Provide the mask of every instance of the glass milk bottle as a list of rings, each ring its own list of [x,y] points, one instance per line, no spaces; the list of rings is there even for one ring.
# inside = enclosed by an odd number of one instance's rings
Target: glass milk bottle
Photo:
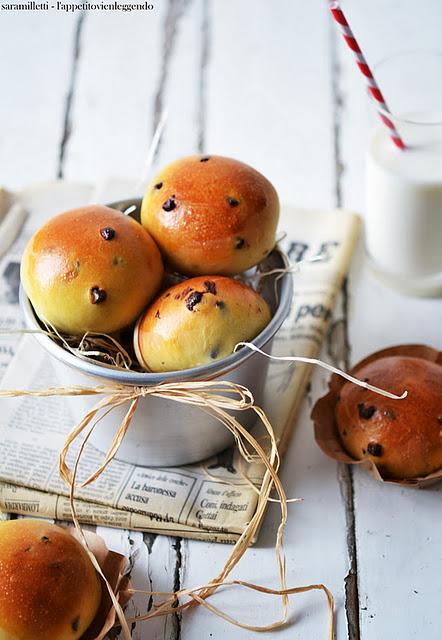
[[[394,123],[406,146],[405,150],[398,149],[391,141],[388,129],[380,123],[373,132],[368,147],[366,185],[366,246],[372,269],[387,283],[411,295],[442,296],[442,54],[417,51],[395,56],[384,61],[373,70],[391,111],[388,116]]]

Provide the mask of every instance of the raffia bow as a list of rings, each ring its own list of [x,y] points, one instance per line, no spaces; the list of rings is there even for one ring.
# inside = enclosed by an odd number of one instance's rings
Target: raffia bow
[[[242,455],[250,462],[259,460],[264,450],[254,455],[247,449],[246,441],[252,444],[254,439],[235,417],[229,414],[227,410],[243,411],[252,409],[260,416],[273,444],[269,456],[270,466],[278,470],[279,458],[272,428],[264,413],[255,404],[251,391],[244,386],[227,381],[192,381],[184,382],[162,383],[150,386],[136,386],[118,385],[81,389],[78,395],[106,395],[103,399],[87,412],[80,422],[69,434],[60,453],[59,463],[60,473],[69,485],[74,478],[66,462],[66,458],[71,444],[88,428],[84,441],[87,440],[100,419],[116,408],[125,405],[130,405],[116,432],[103,462],[97,470],[80,484],[86,486],[95,480],[104,470],[117,453],[128,429],[140,399],[151,396],[200,407],[203,410],[211,414],[228,428],[233,435]]]
[[[250,462],[262,459],[262,455],[267,456],[262,448],[234,416],[230,415],[227,410],[243,411],[252,409],[260,417],[270,437],[271,445],[268,468],[278,469],[279,457],[273,430],[264,412],[255,405],[252,393],[245,386],[227,381],[191,381],[184,382],[162,383],[150,386],[114,385],[103,385],[92,387],[69,386],[48,388],[40,390],[0,390],[0,397],[32,396],[37,397],[64,396],[83,396],[102,395],[106,396],[87,412],[78,424],[69,432],[59,456],[59,466],[60,474],[69,486],[73,483],[75,473],[69,467],[66,460],[70,447],[79,436],[88,429],[83,444],[87,441],[98,422],[115,408],[129,404],[128,409],[118,428],[103,462],[97,470],[81,483],[82,488],[95,480],[104,470],[115,456],[129,428],[140,398],[151,396],[197,406],[211,414],[227,427],[233,435],[243,456]],[[249,442],[258,452],[254,455],[248,450],[244,440]]]

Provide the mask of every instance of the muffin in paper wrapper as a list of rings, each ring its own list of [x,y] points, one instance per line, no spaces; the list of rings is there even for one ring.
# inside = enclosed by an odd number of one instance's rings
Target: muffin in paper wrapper
[[[341,389],[348,381],[333,373],[329,383],[329,392],[315,403],[311,415],[314,425],[314,430],[316,442],[325,454],[334,459],[344,463],[358,465],[368,470],[371,475],[378,481],[391,483],[409,487],[423,487],[436,482],[442,478],[442,468],[422,477],[395,479],[383,477],[374,463],[369,459],[358,460],[350,456],[342,444],[335,418],[335,409]],[[374,353],[365,358],[353,367],[349,373],[358,378],[358,370],[370,363],[378,359],[390,356],[404,356],[424,359],[442,365],[442,352],[426,345],[399,345],[401,346],[390,347]]]
[[[83,531],[90,550],[96,558],[102,570],[113,590],[122,608],[124,608],[130,599],[130,594],[127,592],[131,585],[129,579],[125,574],[128,567],[128,561],[126,557],[118,553],[109,550],[101,537],[89,531]],[[114,625],[116,620],[116,613],[107,589],[101,577],[102,595],[100,604],[96,615],[91,624],[82,636],[80,640],[103,640]],[[77,531],[72,526],[65,529],[82,544],[81,538]]]

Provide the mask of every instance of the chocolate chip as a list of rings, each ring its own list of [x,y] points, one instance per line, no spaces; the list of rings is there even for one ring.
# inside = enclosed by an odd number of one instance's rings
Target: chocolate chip
[[[233,208],[238,206],[239,205],[239,201],[233,197],[227,196],[227,200],[230,206],[233,207]]]
[[[169,212],[175,209],[176,207],[176,203],[174,199],[173,198],[169,198],[163,205],[162,208],[167,212]]]
[[[357,406],[359,414],[359,416],[363,419],[367,420],[371,418],[374,414],[376,411],[376,407],[371,405],[366,407],[363,403],[359,403]]]
[[[396,415],[394,411],[391,409],[388,408],[384,410],[383,413],[384,416],[390,418],[388,419],[394,420],[396,419]]]
[[[217,346],[211,350],[210,355],[211,359],[215,359],[218,357],[220,349],[219,346]]]
[[[50,541],[49,537],[45,536],[42,536],[41,538],[41,542],[45,543],[49,543]]]
[[[71,623],[71,627],[74,632],[78,631],[79,626],[80,622],[80,617],[78,614]]]
[[[106,291],[96,286],[97,287],[92,287],[89,292],[90,300],[91,304],[99,304],[105,301],[107,297]]]
[[[216,286],[214,282],[212,281],[205,281],[204,284],[205,287],[207,292],[212,294],[215,295],[216,295],[217,291],[216,290]]]
[[[225,305],[226,306],[224,302],[220,300],[217,300],[215,304],[216,307],[220,309],[225,309]]]
[[[100,235],[107,241],[108,241],[112,240],[115,236],[115,230],[110,227],[106,227],[100,230]]]
[[[194,307],[199,303],[200,303],[203,297],[203,293],[196,291],[192,293],[189,296],[186,301],[186,306],[188,310],[193,311]]]
[[[367,448],[368,453],[375,457],[381,457],[383,453],[383,449],[381,445],[378,443],[374,441],[368,443]]]
[[[235,249],[239,250],[245,247],[246,242],[244,238],[237,238],[235,244]]]
[[[160,313],[158,309],[155,314],[155,318],[160,319]]]
[[[202,157],[200,160],[200,162],[206,162],[211,158],[209,157],[205,156],[207,157]]]
[[[166,298],[170,297],[170,293],[169,292],[165,294],[164,297],[165,298]]]
[[[160,182],[154,185],[154,189],[160,190],[162,188],[163,184],[163,182]]]
[[[186,297],[189,293],[193,291],[193,288],[191,287],[186,287],[183,291],[180,296],[182,298]]]
[[[362,452],[364,456],[366,453],[366,451],[363,447]]]
[[[439,416],[437,419],[438,422],[441,426],[442,424],[442,416]]]

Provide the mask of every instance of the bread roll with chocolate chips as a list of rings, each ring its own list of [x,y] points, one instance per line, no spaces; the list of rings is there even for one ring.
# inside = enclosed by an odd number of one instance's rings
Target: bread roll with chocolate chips
[[[257,264],[268,255],[275,245],[275,236],[279,213],[279,202],[277,193],[271,183],[261,174],[250,166],[236,160],[220,156],[189,156],[172,163],[159,173],[148,188],[142,203],[141,222],[156,241],[171,267],[179,272],[191,275],[215,274],[232,275],[243,272]]]
[[[134,333],[134,345],[138,360],[145,369],[155,372],[175,371],[194,367],[212,362],[231,354],[236,344],[241,341],[253,340],[270,321],[271,315],[268,304],[260,295],[247,285],[229,278],[220,276],[203,276],[190,279],[172,287],[163,293],[151,306],[140,320]]]
[[[152,238],[140,224],[120,212],[104,206],[92,205],[65,212],[53,218],[38,230],[26,247],[21,264],[21,280],[38,316],[47,321],[60,331],[74,335],[82,335],[87,331],[112,333],[134,322],[158,290],[162,281],[163,267],[160,252]]]
[[[76,640],[82,636],[96,615],[101,599],[101,584],[93,566],[83,546],[61,527],[40,520],[20,519],[0,523],[0,640]]]
[[[399,395],[406,389],[409,395],[403,400],[393,400],[347,382],[343,387],[336,408],[336,420],[341,440],[348,453],[355,459],[370,458],[384,478],[405,479],[425,476],[442,467],[442,367],[437,363],[414,357],[391,356],[378,359],[353,372],[360,379],[364,379],[371,384]]]

